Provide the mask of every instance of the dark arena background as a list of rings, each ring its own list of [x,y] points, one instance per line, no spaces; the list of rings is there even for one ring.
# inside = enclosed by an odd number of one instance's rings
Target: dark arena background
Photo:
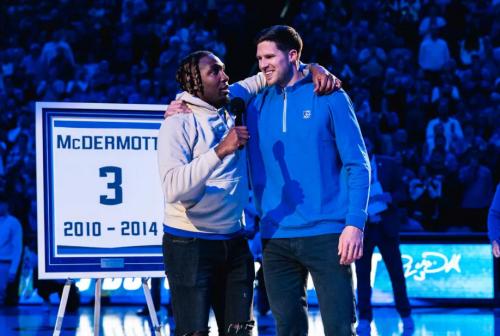
[[[496,313],[500,297],[498,260],[493,256],[491,241],[500,237],[488,236],[488,221],[500,232],[500,221],[488,215],[500,177],[500,0],[377,0],[243,1],[215,0],[194,1],[178,0],[1,0],[0,10],[0,204],[6,203],[7,209],[0,214],[0,282],[6,286],[4,303],[0,308],[0,335],[52,335],[55,329],[65,279],[42,280],[38,278],[37,235],[38,222],[37,175],[43,173],[37,166],[35,102],[117,103],[122,104],[168,104],[179,91],[174,75],[180,60],[190,52],[201,49],[212,51],[222,59],[232,83],[258,72],[253,38],[263,28],[277,24],[292,25],[304,39],[303,63],[320,63],[341,80],[353,103],[364,137],[371,142],[375,153],[391,158],[399,164],[397,212],[399,227],[390,239],[399,239],[414,328],[406,329],[395,308],[390,277],[378,249],[373,254],[371,279],[374,314],[370,335],[500,335],[500,320]],[[102,335],[151,335],[155,333],[147,311],[140,278],[105,278],[102,282],[100,329]],[[93,335],[95,279],[75,278],[60,331],[64,335]],[[275,335],[274,321],[261,288],[262,275],[256,281],[254,335]],[[161,335],[174,335],[175,326],[169,302],[168,283],[162,278],[152,280],[153,296],[162,297],[158,316]],[[324,335],[316,296],[311,280],[308,285],[309,335]],[[21,223],[17,231],[7,229],[7,212]],[[8,269],[20,254],[17,272]],[[217,335],[215,319],[211,317],[211,335]],[[256,252],[256,269],[261,266]]]

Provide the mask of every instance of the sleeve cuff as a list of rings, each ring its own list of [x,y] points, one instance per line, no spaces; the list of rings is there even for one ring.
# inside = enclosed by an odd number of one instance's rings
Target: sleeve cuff
[[[207,163],[210,168],[215,169],[222,161],[217,155],[215,151],[215,148],[213,148],[204,154]]]
[[[346,217],[346,225],[354,226],[358,228],[363,231],[364,229],[365,223],[367,219],[367,215],[365,214],[348,214]]]

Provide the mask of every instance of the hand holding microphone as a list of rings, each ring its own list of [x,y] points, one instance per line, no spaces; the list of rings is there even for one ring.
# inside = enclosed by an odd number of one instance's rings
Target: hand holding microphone
[[[230,101],[230,110],[235,117],[235,126],[244,126],[245,106],[243,99],[236,97]],[[245,144],[241,144],[238,149],[242,150]]]
[[[226,136],[219,144],[215,149],[216,153],[221,160],[226,156],[231,154],[239,149],[241,150],[247,142],[249,138],[249,133],[243,121],[244,117],[245,106],[244,101],[240,98],[234,98],[230,103],[230,109],[235,117],[235,125],[229,132]]]

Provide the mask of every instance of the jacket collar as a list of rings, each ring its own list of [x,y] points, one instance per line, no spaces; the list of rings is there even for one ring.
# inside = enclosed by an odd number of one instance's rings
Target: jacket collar
[[[310,72],[309,74],[292,85],[287,87],[283,88],[276,84],[273,87],[276,93],[281,95],[285,90],[287,93],[292,92],[305,85],[312,82],[312,76]]]

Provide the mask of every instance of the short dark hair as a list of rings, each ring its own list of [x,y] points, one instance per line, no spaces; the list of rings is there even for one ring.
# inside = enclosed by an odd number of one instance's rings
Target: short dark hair
[[[200,70],[199,69],[199,62],[202,57],[209,56],[214,54],[210,51],[200,50],[201,51],[196,51],[183,58],[179,65],[176,72],[176,80],[180,85],[182,90],[186,91],[191,94],[195,95],[198,93],[203,95],[203,87]]]
[[[261,31],[258,35],[256,39],[256,45],[262,42],[266,41],[270,41],[276,43],[277,48],[282,51],[287,52],[293,49],[297,51],[299,58],[303,47],[303,42],[301,37],[299,33],[293,28],[289,26],[285,25],[275,25]]]

